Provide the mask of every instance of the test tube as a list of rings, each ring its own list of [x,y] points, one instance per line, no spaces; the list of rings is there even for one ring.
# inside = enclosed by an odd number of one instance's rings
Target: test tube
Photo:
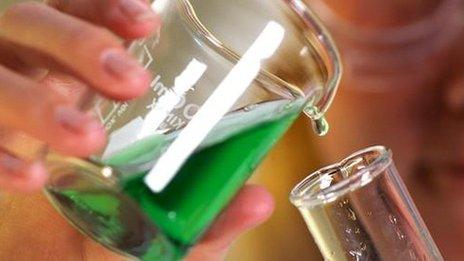
[[[319,170],[309,176],[297,185],[292,191],[290,197],[291,202],[299,209],[319,249],[326,260],[336,261],[343,260],[443,260],[441,255],[410,196],[394,165],[391,151],[382,146],[375,146],[356,152],[339,163]]]

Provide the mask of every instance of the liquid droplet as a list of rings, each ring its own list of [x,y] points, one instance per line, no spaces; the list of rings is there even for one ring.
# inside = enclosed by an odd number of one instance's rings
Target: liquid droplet
[[[351,234],[352,230],[350,228],[346,228],[348,229],[345,229],[345,231],[347,234]]]
[[[326,136],[329,131],[329,125],[327,121],[324,117],[321,117],[321,118],[312,122],[313,126],[313,129],[318,136]]]
[[[318,108],[314,106],[308,106],[304,109],[304,113],[312,120],[312,124],[314,132],[318,135],[320,136],[324,136],[328,133],[329,129],[329,125],[327,121],[324,116],[320,113]]]

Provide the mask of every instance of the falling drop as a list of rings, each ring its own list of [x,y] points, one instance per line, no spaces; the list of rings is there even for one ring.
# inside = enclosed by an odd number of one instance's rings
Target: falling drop
[[[313,125],[313,129],[318,136],[326,136],[329,130],[329,125],[325,117],[322,117],[318,119],[313,121],[312,123]]]
[[[316,134],[320,136],[324,136],[328,133],[329,129],[329,125],[327,121],[322,113],[320,113],[318,108],[314,106],[308,106],[304,109],[304,113],[312,120],[312,123],[313,129]]]

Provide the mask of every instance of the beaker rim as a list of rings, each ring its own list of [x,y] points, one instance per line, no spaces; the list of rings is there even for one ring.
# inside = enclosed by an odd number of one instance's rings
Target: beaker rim
[[[385,146],[377,145],[360,150],[350,155],[339,162],[320,169],[314,172],[296,185],[290,193],[290,201],[297,207],[311,208],[320,205],[332,202],[341,196],[358,189],[370,183],[374,179],[383,173],[392,163],[392,151]],[[353,173],[334,184],[327,184],[332,181],[330,175],[338,172],[342,172],[353,163],[357,163],[356,160],[363,159],[369,155],[374,155],[374,159],[366,165],[353,171]],[[319,187],[314,191],[315,186]]]
[[[318,109],[314,110],[305,111],[305,114],[313,120],[319,120],[325,115],[332,104],[341,81],[343,66],[338,48],[335,42],[323,23],[312,10],[309,5],[300,0],[285,0],[284,2],[287,8],[291,9],[304,24],[314,36],[318,40],[314,42],[318,57],[321,61],[321,65],[326,71],[325,79],[322,86],[318,86],[309,91],[303,90],[303,97],[308,99],[307,104]],[[199,23],[195,23],[196,32],[203,39],[199,40],[208,45],[216,47],[215,53],[228,46],[228,42],[216,37],[214,33],[208,34],[211,31],[209,27],[201,23],[201,17],[197,17]],[[194,10],[194,6],[191,0],[178,0],[178,2],[190,7]],[[269,73],[274,77],[287,84],[287,80],[273,73]],[[283,85],[277,85],[277,88],[284,89]],[[303,86],[297,86],[298,88],[303,89]]]

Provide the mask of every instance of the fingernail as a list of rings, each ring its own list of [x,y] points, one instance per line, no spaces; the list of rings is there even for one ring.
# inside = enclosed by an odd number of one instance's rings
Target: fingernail
[[[78,134],[82,134],[97,131],[101,131],[102,127],[100,123],[95,119],[90,116],[85,114],[74,108],[66,107],[58,107],[55,111],[55,116],[57,120],[61,125],[63,127],[67,130],[74,133]]]
[[[11,155],[4,153],[0,153],[0,167],[2,174],[13,174],[17,175],[22,173],[21,170],[22,170],[24,166],[23,162],[19,159]]]
[[[155,13],[151,10],[149,6],[142,1],[140,0],[121,0],[120,3],[120,8],[123,14],[125,15],[130,19],[138,21],[156,19],[156,17]]]
[[[146,74],[145,70],[131,57],[123,51],[115,49],[111,49],[104,52],[102,56],[104,66],[107,72],[115,77],[121,79],[125,79],[134,77],[138,77],[142,76]]]

